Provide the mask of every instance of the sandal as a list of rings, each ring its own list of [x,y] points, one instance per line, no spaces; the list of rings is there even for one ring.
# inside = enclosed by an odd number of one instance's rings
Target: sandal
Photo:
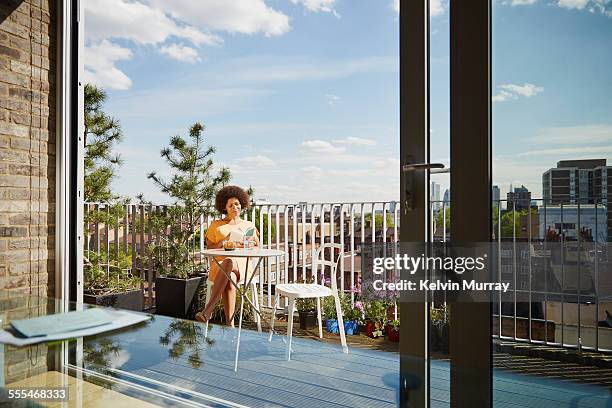
[[[204,312],[199,312],[195,314],[195,319],[200,322],[205,323],[209,322],[207,321],[211,318],[210,316],[206,317],[203,313]]]

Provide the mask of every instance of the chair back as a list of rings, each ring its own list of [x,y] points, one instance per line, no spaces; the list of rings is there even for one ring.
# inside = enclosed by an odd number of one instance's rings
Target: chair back
[[[319,266],[322,266],[321,280],[321,284],[325,285],[325,267],[329,265],[331,272],[330,271],[331,287],[333,290],[337,291],[337,285],[336,272],[341,259],[344,254],[344,249],[342,245],[337,243],[324,243],[316,250],[312,265],[312,273],[316,276]],[[331,249],[331,260],[325,260],[325,249]],[[340,250],[339,253],[336,257],[336,249]]]

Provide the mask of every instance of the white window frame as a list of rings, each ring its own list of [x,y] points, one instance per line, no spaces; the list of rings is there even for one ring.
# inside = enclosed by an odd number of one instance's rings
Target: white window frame
[[[56,82],[57,86],[56,140],[56,206],[55,229],[55,296],[67,310],[71,297],[79,304],[83,302],[83,212],[84,150],[82,142],[84,130],[84,97],[82,52],[84,43],[83,22],[84,11],[80,0],[62,0],[58,2],[57,29],[57,57],[58,65]],[[76,272],[75,277],[71,279],[71,269]],[[75,37],[77,46],[76,51],[73,46]],[[71,230],[71,226],[76,230],[76,234]]]

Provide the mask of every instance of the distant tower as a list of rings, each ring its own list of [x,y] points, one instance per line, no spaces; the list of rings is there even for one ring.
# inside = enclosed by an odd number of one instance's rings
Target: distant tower
[[[499,205],[500,197],[500,190],[498,186],[497,185],[493,185],[492,188],[492,201],[494,205],[497,204]]]

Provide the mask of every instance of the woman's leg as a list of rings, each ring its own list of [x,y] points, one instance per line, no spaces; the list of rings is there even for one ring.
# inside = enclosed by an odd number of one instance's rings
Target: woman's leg
[[[229,326],[234,327],[234,321],[233,316],[235,311],[236,295],[236,289],[229,281],[223,294],[224,311],[225,313],[226,321]],[[232,278],[235,282],[235,275],[232,274]]]
[[[208,321],[219,299],[225,292],[227,286],[234,287],[228,281],[228,275],[238,267],[230,258],[227,258],[222,261],[220,265],[227,273],[227,275],[220,270],[215,278],[210,298],[204,309],[201,313],[203,318]],[[235,304],[235,297],[234,302]]]

